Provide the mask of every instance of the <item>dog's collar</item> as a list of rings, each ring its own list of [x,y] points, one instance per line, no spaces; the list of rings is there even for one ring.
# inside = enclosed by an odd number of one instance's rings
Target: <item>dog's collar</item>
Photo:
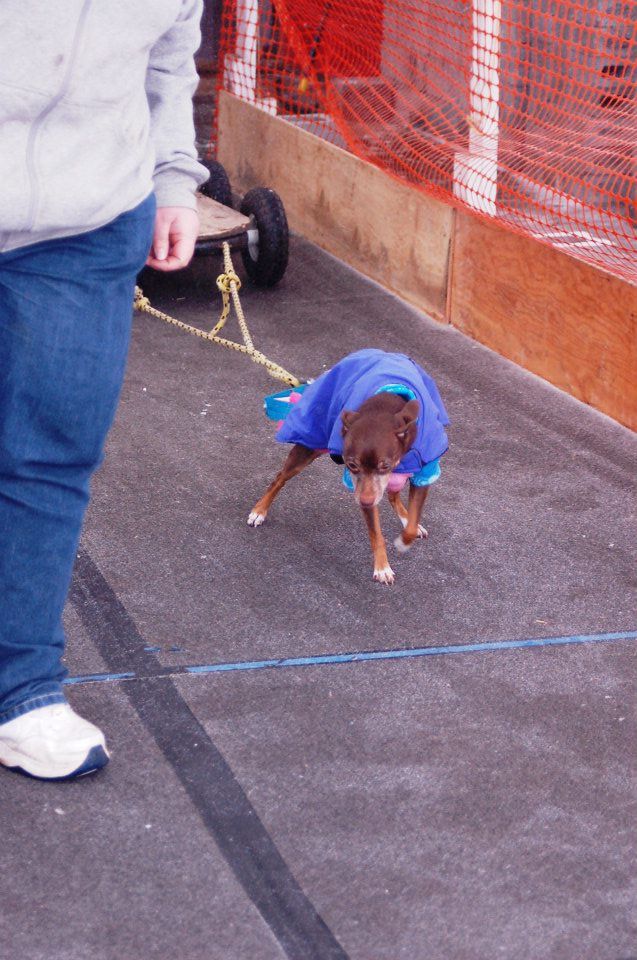
[[[409,387],[403,384],[397,383],[392,384],[388,384],[381,387],[374,393],[376,395],[383,392],[389,392],[403,396],[408,400],[417,399],[417,394]]]

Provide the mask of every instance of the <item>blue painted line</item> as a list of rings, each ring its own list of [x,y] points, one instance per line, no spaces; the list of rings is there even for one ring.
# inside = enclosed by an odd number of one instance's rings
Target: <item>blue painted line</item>
[[[81,675],[73,677],[67,677],[62,683],[69,685],[96,682],[112,681],[128,679],[134,679],[137,674],[130,672],[125,673],[114,673]]]
[[[363,651],[347,653],[223,663],[160,668],[151,677],[156,678],[187,674],[207,674],[275,668],[302,667],[386,660],[406,659],[455,654],[489,652],[565,645],[598,643],[637,639],[637,630],[611,633],[554,637],[478,643],[376,651]],[[64,682],[68,684],[76,684],[134,679],[146,679],[144,675],[132,673],[114,673],[110,674],[93,674],[67,678]]]
[[[615,633],[584,635],[519,640],[486,642],[482,643],[377,651],[365,651],[350,653],[293,658],[215,664],[183,667],[185,673],[206,673],[261,669],[361,662],[379,660],[388,660],[452,654],[481,652],[539,647],[545,646],[605,642],[637,639],[637,631]]]

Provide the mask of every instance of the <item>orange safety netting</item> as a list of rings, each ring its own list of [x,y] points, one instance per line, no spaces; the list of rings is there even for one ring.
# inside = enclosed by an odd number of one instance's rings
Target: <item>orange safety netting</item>
[[[637,284],[637,3],[633,0],[339,0],[233,0],[224,4],[220,78],[223,88],[366,159],[407,182],[536,238]]]

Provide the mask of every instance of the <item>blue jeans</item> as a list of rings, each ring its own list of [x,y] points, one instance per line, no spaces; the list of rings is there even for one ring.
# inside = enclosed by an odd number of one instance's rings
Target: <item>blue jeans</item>
[[[61,619],[88,499],[90,477],[101,462],[105,439],[113,419],[121,390],[130,335],[135,278],[148,256],[155,217],[155,199],[152,195],[140,205],[104,227],[81,235],[41,243],[0,255],[0,724],[43,705],[66,701],[61,684],[67,673],[61,662],[65,641]]]

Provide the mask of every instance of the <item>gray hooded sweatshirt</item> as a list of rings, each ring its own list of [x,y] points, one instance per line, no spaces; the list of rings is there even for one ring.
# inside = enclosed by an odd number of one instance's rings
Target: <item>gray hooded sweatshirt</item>
[[[193,56],[200,42],[201,0],[0,0],[0,252],[45,240],[83,233],[106,224],[143,201],[154,188],[159,206],[195,207],[195,189],[208,175],[195,156],[192,98],[197,82]]]

